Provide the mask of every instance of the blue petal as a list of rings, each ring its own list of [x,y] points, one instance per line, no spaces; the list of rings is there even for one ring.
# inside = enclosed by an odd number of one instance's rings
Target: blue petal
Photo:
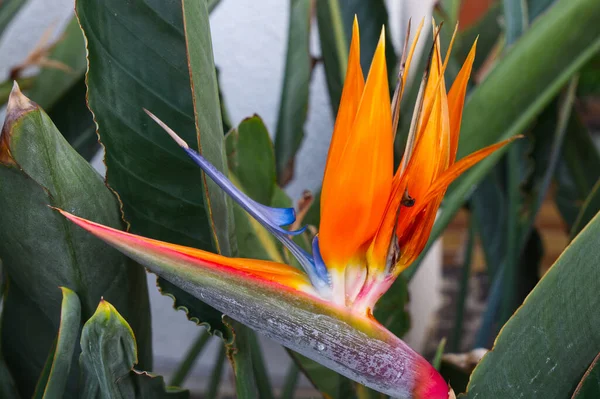
[[[281,228],[280,226],[289,225],[296,220],[294,208],[275,208],[266,206],[255,201],[250,198],[240,190],[225,176],[203,157],[195,151],[189,148],[184,148],[188,154],[202,169],[202,170],[243,208],[266,227],[270,227],[282,234],[289,234],[293,235],[302,233],[303,230],[293,231],[289,231]]]
[[[203,157],[195,151],[188,148],[183,148],[188,154],[215,183],[220,187],[245,210],[258,221],[280,241],[293,255],[303,267],[313,286],[324,295],[328,294],[330,285],[327,271],[323,264],[316,265],[312,255],[301,248],[289,238],[289,235],[295,235],[300,234],[305,231],[306,227],[293,231],[286,230],[280,227],[291,224],[296,220],[295,212],[293,208],[276,208],[266,206],[255,201],[250,198],[240,190],[218,170]]]
[[[326,266],[324,262],[320,252],[319,241],[319,237],[317,234],[313,239],[312,244],[312,248],[314,261],[314,265],[315,271],[318,277],[323,280],[327,281],[328,285],[331,285],[330,276]]]

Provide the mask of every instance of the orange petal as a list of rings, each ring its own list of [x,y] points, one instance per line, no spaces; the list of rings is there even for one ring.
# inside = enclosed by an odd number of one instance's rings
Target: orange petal
[[[324,178],[324,186],[326,181],[335,179],[335,176],[330,169],[335,169],[339,162],[342,153],[351,134],[351,130],[359,105],[364,88],[364,79],[360,63],[360,39],[357,18],[355,17],[353,25],[353,31],[349,54],[348,66],[343,89],[329,149]],[[326,202],[328,199],[324,191],[321,198],[322,203]]]
[[[450,146],[450,163],[453,163],[455,159],[458,146],[460,127],[461,123],[466,91],[469,78],[471,73],[476,51],[477,38],[476,39],[460,71],[452,85],[452,86],[448,95],[448,103],[450,122],[450,133],[451,137]]]
[[[411,264],[419,255],[428,240],[437,212],[447,188],[454,180],[471,167],[507,144],[519,137],[517,136],[504,141],[484,148],[460,160],[440,175],[431,186],[426,194],[420,198],[415,198],[415,205],[410,208],[403,207],[400,211],[397,229],[401,257],[394,271],[399,273]]]
[[[343,268],[347,262],[358,254],[359,248],[373,238],[378,228],[387,204],[391,189],[393,166],[393,143],[390,99],[385,56],[385,38],[382,32],[356,116],[344,148],[337,163],[328,165],[326,178],[323,184],[323,193],[327,202],[322,202],[320,236],[321,254],[329,268]]]
[[[519,135],[489,146],[475,152],[461,159],[439,176],[431,187],[425,198],[425,202],[429,201],[443,194],[450,184],[457,178],[467,170],[494,152],[515,140],[524,137]]]
[[[140,251],[144,251],[148,254],[163,254],[171,256],[182,256],[200,268],[206,268],[218,270],[225,273],[235,274],[242,278],[254,277],[260,280],[292,289],[308,292],[312,291],[311,285],[304,273],[291,266],[275,262],[261,260],[237,258],[231,258],[201,250],[151,239],[116,230],[76,216],[61,210],[57,210],[71,221],[108,242],[114,242],[127,241],[136,246]]]

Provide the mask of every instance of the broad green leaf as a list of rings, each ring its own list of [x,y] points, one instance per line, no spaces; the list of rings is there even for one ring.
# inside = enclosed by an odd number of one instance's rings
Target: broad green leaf
[[[43,374],[38,383],[34,394],[34,398],[52,399],[53,398],[61,398],[65,396],[66,385],[69,378],[71,367],[78,341],[81,323],[81,305],[77,294],[67,288],[62,287],[63,300],[62,298],[60,324],[55,344],[49,355],[48,372]]]
[[[223,126],[221,118],[221,108],[216,73],[215,69],[207,7],[205,3],[197,0],[182,0],[183,23],[191,85],[198,146],[201,154],[214,166],[221,172],[227,175],[227,163],[223,138]],[[217,252],[227,256],[232,256],[236,251],[233,214],[231,201],[227,194],[203,174],[205,204],[211,227],[215,248]]]
[[[228,133],[226,137],[227,157],[230,173],[235,175],[244,191],[249,197],[262,204],[270,205],[275,191],[276,183],[275,157],[272,143],[265,125],[260,117],[256,115],[249,118],[244,119],[237,128]]]
[[[347,41],[351,38],[352,26],[355,15],[357,16],[360,28],[360,41],[361,47],[360,56],[362,68],[366,78],[383,26],[386,30],[386,57],[389,81],[391,86],[395,86],[397,65],[398,61],[393,45],[389,28],[388,13],[384,0],[341,0],[340,5]]]
[[[275,159],[272,143],[267,130],[259,116],[253,116],[242,121],[239,126],[228,133],[225,138],[230,176],[230,180],[250,197],[262,204],[273,206],[280,206],[282,205],[273,203],[276,189],[276,178]],[[236,236],[238,244],[239,256],[247,258],[270,260],[284,262],[280,252],[280,245],[269,232],[238,205],[234,203],[234,212],[236,224]],[[291,205],[285,203],[286,207]]]
[[[285,185],[293,176],[295,157],[304,136],[304,126],[308,109],[309,87],[311,72],[311,58],[309,48],[310,42],[311,0],[289,0],[290,10],[287,51],[285,63],[284,77],[280,100],[280,105],[277,122],[275,141],[276,164],[278,180],[281,185]]]
[[[0,35],[2,34],[15,15],[19,10],[26,2],[28,0],[4,0],[0,2]]]
[[[78,0],[76,4],[77,14],[87,40],[89,70],[87,78],[89,107],[95,115],[100,139],[106,149],[107,183],[118,193],[123,204],[123,212],[132,232],[166,241],[213,251],[213,234],[204,201],[204,185],[202,172],[178,147],[166,133],[143,112],[143,107],[153,112],[182,136],[197,151],[198,144],[184,29],[182,3],[178,1],[136,0],[125,2],[118,0]],[[184,310],[190,319],[198,323],[205,323],[221,334],[227,332],[221,321],[221,314],[168,282],[159,279],[161,292],[172,297],[176,308]],[[222,135],[221,131],[202,131],[203,135]],[[212,159],[219,156],[203,151],[204,155]],[[207,95],[214,96],[212,87]]]
[[[600,261],[600,250],[597,239],[600,233],[600,217],[596,216],[575,239],[545,275],[515,314],[503,328],[492,350],[482,360],[472,374],[466,398],[537,397],[568,397],[574,390],[579,380],[600,349],[600,315],[596,310],[600,304],[596,283],[600,277],[600,272],[597,266]]]
[[[322,0],[316,2],[316,14],[321,51],[330,101],[332,109],[332,114],[336,115],[338,110],[347,68],[348,56],[349,40],[344,30],[343,18],[341,12],[340,0]]]
[[[473,91],[466,104],[462,121],[462,129],[458,153],[458,159],[485,146],[522,132],[576,72],[582,66],[600,49],[600,25],[596,23],[600,15],[600,8],[595,0],[559,0],[553,7],[541,16],[510,50],[489,74],[485,81]],[[427,247],[435,241],[468,197],[473,188],[494,165],[505,150],[500,150],[468,171],[451,187],[445,201],[442,213],[436,222]],[[413,275],[425,252],[406,273],[409,277]],[[578,20],[581,29],[571,30],[569,21]],[[528,73],[522,73],[525,65]]]
[[[9,101],[0,144],[0,226],[12,226],[0,230],[0,255],[9,284],[3,309],[2,347],[5,360],[11,369],[22,397],[31,397],[59,327],[61,304],[61,296],[56,287],[67,287],[75,292],[81,301],[82,317],[89,317],[94,311],[98,298],[104,297],[119,305],[131,321],[133,327],[138,334],[140,349],[140,362],[146,367],[151,367],[151,337],[146,275],[142,268],[117,252],[66,224],[49,206],[61,207],[83,214],[119,229],[123,228],[118,200],[106,186],[96,171],[71,148],[46,114],[15,88]],[[71,388],[65,397],[74,397]]]
[[[570,238],[573,239],[585,226],[600,210],[600,179],[599,179],[583,204],[572,228],[570,234]]]
[[[127,322],[110,303],[102,299],[93,315],[84,325],[81,335],[81,344],[82,352],[80,356],[82,391],[80,397],[85,399],[90,398],[135,399],[184,399],[189,398],[189,392],[173,387],[166,387],[162,377],[132,369],[138,361],[137,345],[133,331]]]
[[[571,399],[591,399],[595,398],[600,397],[600,354],[596,356],[596,357],[590,365],[583,377],[579,383]]]

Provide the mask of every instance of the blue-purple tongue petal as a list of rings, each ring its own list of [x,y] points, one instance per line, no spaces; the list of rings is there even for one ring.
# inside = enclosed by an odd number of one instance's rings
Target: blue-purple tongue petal
[[[291,225],[296,219],[294,208],[277,208],[264,205],[253,200],[234,185],[228,178],[197,152],[189,147],[187,143],[163,122],[148,110],[143,110],[169,134],[186,152],[189,156],[214,182],[255,219],[277,238],[282,244],[286,246],[303,267],[312,284],[322,296],[328,297],[330,293],[330,285],[327,270],[320,267],[317,271],[313,257],[290,239],[289,235],[298,235],[305,231],[306,227],[293,231],[284,230],[281,226]]]

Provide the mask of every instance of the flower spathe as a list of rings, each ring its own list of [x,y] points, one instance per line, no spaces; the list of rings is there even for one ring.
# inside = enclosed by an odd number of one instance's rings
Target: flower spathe
[[[442,59],[439,40],[436,34],[427,72],[413,117],[406,151],[398,169],[394,170],[393,147],[401,98],[421,24],[407,57],[394,98],[390,99],[387,67],[385,57],[385,37],[383,31],[365,81],[360,65],[359,27],[355,18],[345,81],[327,160],[322,188],[320,232],[313,238],[312,253],[303,250],[289,236],[305,230],[289,231],[282,227],[295,222],[294,210],[290,208],[271,208],[252,200],[232,184],[227,177],[189,146],[152,113],[145,111],[169,133],[199,167],[229,195],[270,232],[297,258],[304,272],[284,264],[252,259],[230,258],[208,252],[153,240],[114,230],[60,211],[69,219],[145,265],[159,265],[159,269],[186,286],[168,262],[181,266],[182,274],[205,273],[210,277],[198,280],[215,290],[214,298],[238,294],[218,282],[225,281],[230,285],[250,286],[266,298],[307,303],[313,313],[331,314],[398,350],[402,372],[394,374],[391,364],[365,368],[358,364],[341,364],[341,373],[390,394],[408,398],[448,398],[448,388],[439,374],[423,359],[372,318],[371,311],[380,297],[423,250],[431,231],[436,213],[449,184],[464,171],[507,143],[507,141],[485,148],[456,162],[459,132],[466,89],[475,54],[475,44],[448,92],[443,77],[448,58]],[[304,354],[328,365],[344,363],[334,353],[314,353],[309,350]],[[267,329],[267,334],[285,345],[301,352],[303,348],[278,336],[277,331]],[[210,304],[235,317],[238,313],[214,299]],[[257,329],[252,319],[242,321]],[[204,300],[205,291],[196,287]],[[281,314],[283,321],[290,315]]]

